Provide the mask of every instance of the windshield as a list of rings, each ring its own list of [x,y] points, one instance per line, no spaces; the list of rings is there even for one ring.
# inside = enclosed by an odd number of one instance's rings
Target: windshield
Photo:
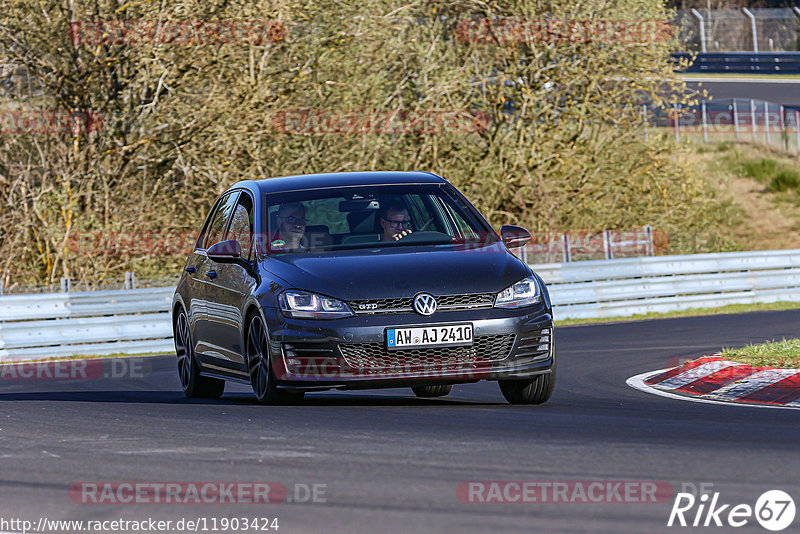
[[[422,185],[362,186],[356,187],[324,189],[267,195],[265,204],[267,208],[267,250],[269,254],[280,254],[306,252],[326,252],[346,249],[472,243],[490,244],[497,240],[488,226],[449,185]]]

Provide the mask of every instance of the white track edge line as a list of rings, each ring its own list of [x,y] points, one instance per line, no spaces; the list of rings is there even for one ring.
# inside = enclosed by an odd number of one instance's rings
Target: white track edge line
[[[793,410],[800,410],[800,406],[792,406],[761,404],[731,401],[722,401],[691,397],[680,395],[657,389],[645,383],[645,380],[660,373],[670,370],[669,368],[654,371],[650,371],[636,375],[627,379],[626,384],[634,389],[664,397],[674,399],[699,403],[733,406],[761,408],[767,408]]]

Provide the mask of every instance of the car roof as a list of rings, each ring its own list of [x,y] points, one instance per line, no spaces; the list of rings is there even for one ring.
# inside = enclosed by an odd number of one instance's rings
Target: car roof
[[[366,171],[362,172],[351,172],[308,174],[246,181],[238,183],[231,188],[253,186],[259,189],[262,194],[269,193],[279,193],[304,190],[369,185],[420,184],[447,184],[446,180],[432,173],[417,171]]]

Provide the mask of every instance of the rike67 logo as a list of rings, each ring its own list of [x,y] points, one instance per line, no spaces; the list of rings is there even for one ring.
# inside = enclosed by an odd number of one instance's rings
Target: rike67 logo
[[[733,504],[723,502],[719,492],[704,493],[697,497],[692,493],[682,492],[677,494],[666,526],[698,527],[722,526],[738,528],[750,524],[754,520],[764,528],[771,531],[781,531],[790,526],[795,518],[795,504],[791,496],[782,490],[769,490],[760,495],[753,506],[745,503]]]

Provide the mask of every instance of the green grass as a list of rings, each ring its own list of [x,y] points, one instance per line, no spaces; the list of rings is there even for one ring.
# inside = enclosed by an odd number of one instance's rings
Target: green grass
[[[777,302],[775,303],[747,304],[735,304],[714,308],[702,308],[683,310],[661,313],[653,313],[607,318],[575,319],[567,319],[559,320],[556,311],[555,326],[568,326],[590,324],[598,324],[672,318],[716,315],[744,313],[760,311],[771,311],[800,309],[800,302]]]
[[[765,185],[766,190],[771,193],[792,191],[800,193],[800,172],[795,165],[785,161],[781,161],[773,157],[749,158],[736,151],[723,157],[723,160],[730,170],[740,176],[752,178]]]
[[[748,364],[759,367],[800,368],[800,339],[782,339],[784,340],[748,345],[737,349],[724,348],[721,355],[729,360]]]

